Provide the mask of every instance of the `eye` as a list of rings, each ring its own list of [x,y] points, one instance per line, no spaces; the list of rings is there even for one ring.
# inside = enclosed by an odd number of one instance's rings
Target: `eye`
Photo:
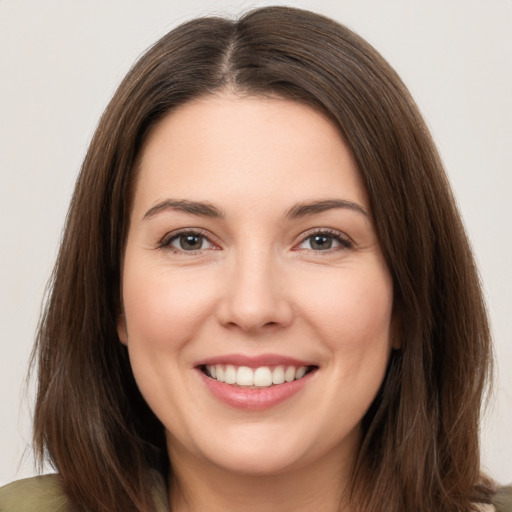
[[[316,232],[306,237],[297,247],[297,248],[302,250],[325,251],[348,248],[352,247],[352,244],[348,238],[337,232],[323,231],[320,232]]]
[[[192,231],[188,231],[184,232],[176,233],[161,242],[161,247],[173,249],[176,252],[194,252],[211,249],[215,248],[214,244],[204,235],[198,232]]]

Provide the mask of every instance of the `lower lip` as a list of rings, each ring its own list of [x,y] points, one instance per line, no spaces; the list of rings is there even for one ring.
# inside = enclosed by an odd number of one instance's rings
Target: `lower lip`
[[[310,372],[300,379],[294,381],[268,387],[264,388],[245,388],[241,386],[232,385],[220,382],[205,375],[199,368],[198,371],[204,383],[213,395],[222,402],[234,408],[250,410],[262,410],[273,407],[291,398],[300,392],[310,380],[314,372]]]

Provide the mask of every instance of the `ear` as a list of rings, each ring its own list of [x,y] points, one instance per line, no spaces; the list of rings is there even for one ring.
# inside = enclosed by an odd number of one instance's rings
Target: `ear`
[[[126,318],[124,314],[125,313],[119,313],[117,319],[117,331],[119,339],[121,343],[127,346],[128,344],[128,335],[126,322]]]

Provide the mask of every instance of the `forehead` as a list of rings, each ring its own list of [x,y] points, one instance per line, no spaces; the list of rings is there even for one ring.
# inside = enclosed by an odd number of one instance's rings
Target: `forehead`
[[[339,195],[367,206],[365,190],[353,158],[337,127],[325,116],[307,105],[279,98],[237,96],[233,94],[207,96],[185,104],[166,116],[151,132],[144,145],[139,158],[138,175],[135,188],[135,208],[147,206],[168,196],[198,200],[221,201],[228,199],[241,205],[256,204],[263,200],[272,200],[284,206],[289,201],[316,199],[320,196]]]

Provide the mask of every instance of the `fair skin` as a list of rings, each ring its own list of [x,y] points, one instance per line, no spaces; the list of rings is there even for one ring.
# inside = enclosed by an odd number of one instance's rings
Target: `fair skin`
[[[127,345],[135,378],[146,401],[164,425],[174,474],[170,486],[172,511],[333,511],[350,509],[344,493],[358,450],[361,420],[375,396],[383,379],[391,346],[393,284],[378,243],[365,190],[350,153],[336,127],[315,109],[284,99],[241,96],[226,92],[188,102],[162,120],[152,131],[141,152],[122,273],[123,312],[118,323],[119,339]]]

